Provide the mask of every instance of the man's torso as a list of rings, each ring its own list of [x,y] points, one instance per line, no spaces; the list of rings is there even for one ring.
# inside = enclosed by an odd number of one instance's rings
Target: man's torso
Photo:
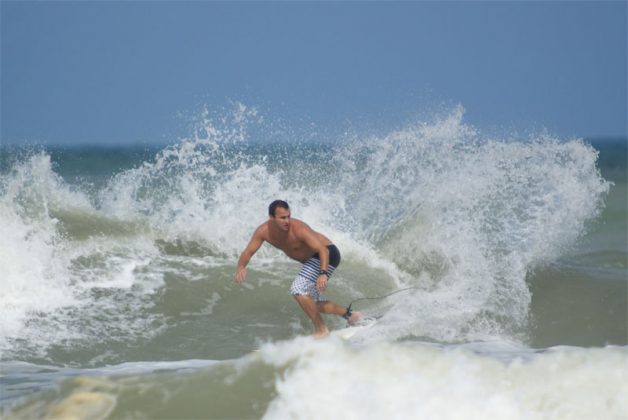
[[[290,227],[286,234],[274,234],[267,223],[264,233],[264,240],[285,253],[289,257],[300,262],[304,263],[313,255],[318,251],[312,248],[297,236],[300,229],[310,229],[306,224],[296,219],[292,219],[290,223]],[[326,246],[331,244],[331,241],[325,236],[313,230],[312,231],[322,244]]]

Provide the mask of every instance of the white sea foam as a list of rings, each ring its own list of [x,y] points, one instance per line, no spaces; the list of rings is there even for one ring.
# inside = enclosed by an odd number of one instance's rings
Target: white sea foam
[[[66,342],[70,340],[105,340],[111,337],[107,329],[126,330],[127,334],[143,334],[147,319],[135,319],[143,306],[147,304],[142,295],[152,292],[161,279],[161,275],[150,272],[142,272],[141,267],[148,265],[154,248],[141,238],[125,245],[116,240],[98,237],[81,241],[71,241],[60,226],[59,214],[69,211],[80,214],[99,215],[85,194],[72,190],[53,172],[49,155],[36,153],[14,167],[12,172],[2,178],[0,204],[0,303],[3,321],[0,325],[0,350],[6,355],[18,350],[22,357],[29,355],[44,355],[51,344]],[[103,315],[116,312],[120,303],[114,293],[94,293],[98,290],[128,290],[137,285],[137,299],[123,302],[127,309],[135,307],[136,312],[121,312],[120,317],[127,319],[126,325],[109,321]]]
[[[190,137],[160,151],[153,160],[114,175],[94,197],[69,188],[52,170],[49,156],[37,154],[4,177],[0,206],[2,298],[8,319],[2,324],[4,339],[42,336],[30,319],[42,319],[60,308],[71,308],[64,319],[47,321],[49,331],[68,329],[79,335],[99,334],[106,339],[109,326],[115,339],[144,334],[143,325],[149,321],[144,310],[154,304],[151,296],[162,284],[168,265],[182,264],[162,255],[154,241],[188,241],[202,245],[217,270],[234,264],[255,227],[265,220],[268,203],[279,197],[291,202],[293,216],[304,220],[315,229],[325,233],[340,246],[344,261],[386,274],[379,282],[393,291],[399,287],[416,286],[420,291],[394,295],[376,308],[386,313],[380,323],[361,339],[370,342],[416,336],[451,342],[491,338],[523,339],[531,296],[524,279],[529,271],[560,256],[582,234],[601,209],[608,184],[598,174],[595,151],[580,140],[560,141],[544,135],[518,141],[487,138],[463,121],[462,107],[435,121],[413,124],[384,136],[359,136],[352,142],[331,144],[320,157],[315,149],[285,143],[279,149],[247,148],[246,122],[260,119],[255,111],[241,106],[227,119],[217,121],[204,112]],[[80,239],[65,236],[58,223],[61,212],[74,209],[117,227],[115,234],[94,232]],[[361,298],[370,288],[353,273],[339,270],[337,278],[346,278],[351,287],[342,290]],[[269,271],[263,261],[275,260],[280,253],[265,246],[252,262]],[[80,305],[87,308],[87,320],[97,327],[70,327]],[[123,301],[126,330],[111,315]],[[195,256],[183,264],[196,265]],[[189,281],[203,277],[194,273]],[[122,296],[115,291],[133,291]]]
[[[596,166],[597,152],[580,140],[562,141],[543,135],[522,141],[487,139],[462,121],[463,109],[457,108],[449,115],[432,123],[412,125],[383,137],[361,140],[349,146],[339,159],[339,166],[354,169],[355,173],[343,180],[340,187],[345,196],[347,216],[354,218],[359,229],[354,236],[366,238],[405,274],[399,277],[403,285],[413,285],[422,289],[421,293],[396,295],[380,329],[388,327],[387,340],[407,335],[424,336],[447,341],[480,339],[488,336],[519,337],[527,324],[528,308],[531,298],[525,279],[529,271],[559,257],[586,231],[587,223],[599,214],[610,184],[602,179]]]
[[[8,345],[8,340],[18,338],[37,341],[43,332],[38,331],[29,331],[25,326],[25,322],[34,314],[50,314],[62,306],[77,304],[68,275],[67,262],[62,257],[64,245],[56,230],[56,219],[49,216],[49,208],[54,206],[58,200],[72,200],[84,204],[81,197],[59,187],[59,179],[52,174],[49,156],[40,154],[32,156],[28,163],[15,168],[11,176],[2,180],[0,204],[0,305],[3,320],[0,326],[0,349],[5,349]]]
[[[503,419],[623,419],[628,411],[628,353],[625,348],[582,349],[562,348],[520,359],[514,352],[512,360],[502,361],[465,350],[431,347],[426,345],[382,343],[358,350],[351,348],[339,340],[316,341],[305,339],[261,347],[261,358],[274,366],[289,366],[285,373],[276,379],[277,397],[270,403],[264,417],[270,419],[307,418],[328,418],[339,414],[350,419],[409,418],[466,419],[496,418]]]

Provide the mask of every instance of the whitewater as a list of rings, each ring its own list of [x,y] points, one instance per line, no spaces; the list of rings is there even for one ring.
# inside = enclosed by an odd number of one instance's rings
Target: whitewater
[[[203,110],[189,136],[162,148],[2,148],[0,175],[0,296],[1,408],[3,417],[156,418],[317,418],[340,414],[349,418],[394,418],[621,419],[628,413],[626,144],[594,145],[582,139],[561,139],[542,132],[527,137],[491,136],[465,122],[462,106],[425,121],[417,121],[381,134],[345,133],[314,141],[308,138],[277,141],[273,136],[277,129],[254,109],[242,105],[220,117]],[[311,326],[289,294],[289,285],[300,266],[266,244],[252,259],[244,286],[233,283],[237,258],[274,199],[288,200],[294,216],[332,239],[342,252],[342,263],[330,282],[326,297],[343,305],[363,297],[391,296],[358,301],[356,309],[380,318],[377,324],[349,339],[310,339]],[[331,328],[343,328],[342,319],[326,318]]]

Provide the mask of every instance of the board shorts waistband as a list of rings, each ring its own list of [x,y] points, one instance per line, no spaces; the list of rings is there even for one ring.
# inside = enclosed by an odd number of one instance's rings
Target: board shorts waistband
[[[333,265],[336,269],[339,266],[341,258],[339,249],[333,244],[329,244],[327,248],[329,252],[329,265]],[[315,253],[311,258],[314,258],[320,261],[320,258],[319,253]]]
[[[304,263],[300,271],[294,279],[290,288],[290,293],[293,295],[309,295],[316,301],[323,300],[321,295],[316,288],[316,282],[319,276],[320,268],[320,257],[317,252]],[[329,261],[328,268],[329,278],[341,262],[340,252],[336,246],[332,244],[327,246],[329,253]]]

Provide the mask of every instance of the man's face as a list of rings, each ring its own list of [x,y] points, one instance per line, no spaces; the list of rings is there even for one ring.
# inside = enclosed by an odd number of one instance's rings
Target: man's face
[[[284,231],[289,231],[290,215],[290,210],[279,207],[275,208],[275,215],[273,218],[271,215],[271,219],[275,225]]]

